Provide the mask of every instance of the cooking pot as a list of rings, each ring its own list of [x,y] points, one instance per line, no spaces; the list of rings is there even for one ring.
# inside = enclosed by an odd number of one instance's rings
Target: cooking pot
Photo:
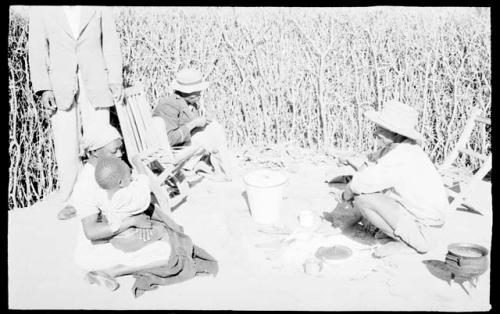
[[[473,277],[481,275],[487,270],[489,265],[488,256],[489,251],[485,247],[471,243],[453,243],[448,246],[448,252],[445,259],[445,263],[449,266],[450,270],[454,275],[462,277]]]

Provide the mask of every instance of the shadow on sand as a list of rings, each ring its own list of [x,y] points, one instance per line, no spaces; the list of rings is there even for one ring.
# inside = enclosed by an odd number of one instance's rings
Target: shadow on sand
[[[332,212],[323,212],[323,218],[327,221],[331,223],[332,227],[336,228],[340,228],[342,230],[342,234],[359,243],[366,245],[372,245],[380,243],[373,235],[363,229],[363,227],[360,223],[362,217],[361,214],[354,210],[351,204],[347,202],[339,202],[335,208]]]
[[[462,276],[452,272],[452,271],[445,262],[437,260],[425,260],[422,261],[433,276],[446,282],[451,286],[452,281],[459,285],[463,289],[467,295],[470,295],[470,289],[476,288],[477,281],[479,276]],[[469,291],[464,285],[465,281],[469,283]]]
[[[243,191],[241,194],[242,198],[244,199],[247,206],[248,211],[249,215],[251,215],[251,211],[249,202],[248,197],[248,195],[246,191]]]

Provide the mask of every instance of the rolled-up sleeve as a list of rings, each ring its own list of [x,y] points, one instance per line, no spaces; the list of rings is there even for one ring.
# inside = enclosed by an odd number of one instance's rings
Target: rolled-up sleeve
[[[352,192],[356,194],[362,194],[379,192],[395,186],[399,179],[401,171],[405,164],[405,163],[400,154],[395,151],[391,151],[385,156],[379,159],[377,163],[373,164],[354,174],[349,186]]]
[[[164,121],[169,141],[171,146],[182,143],[188,141],[191,137],[190,130],[187,125],[188,124],[179,125],[179,115],[181,112],[176,103],[167,99],[162,99],[158,104],[153,111],[153,116],[161,117]]]

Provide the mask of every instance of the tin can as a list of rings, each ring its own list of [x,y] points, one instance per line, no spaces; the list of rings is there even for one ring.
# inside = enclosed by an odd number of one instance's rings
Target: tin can
[[[323,265],[322,261],[316,258],[310,258],[305,261],[303,265],[304,269],[304,271],[306,274],[314,276],[319,274],[321,271],[323,267]]]

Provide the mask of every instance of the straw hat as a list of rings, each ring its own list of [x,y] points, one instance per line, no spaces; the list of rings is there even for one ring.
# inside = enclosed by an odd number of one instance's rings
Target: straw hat
[[[197,70],[193,69],[184,69],[179,71],[171,84],[171,88],[174,90],[177,90],[184,93],[190,93],[203,90],[207,88],[209,83],[203,80],[201,73]]]
[[[403,103],[396,101],[389,101],[384,104],[384,108],[379,112],[371,110],[364,113],[368,119],[386,129],[414,140],[419,144],[421,144],[423,139],[422,135],[415,129],[417,123],[418,115],[417,111],[413,108]]]

